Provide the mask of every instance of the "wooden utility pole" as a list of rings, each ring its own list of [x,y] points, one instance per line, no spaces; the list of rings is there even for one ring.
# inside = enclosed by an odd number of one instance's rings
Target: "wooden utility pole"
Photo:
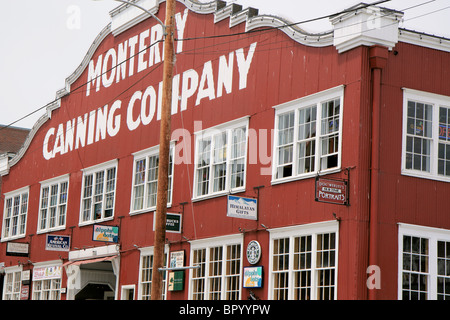
[[[175,21],[174,17],[175,13],[175,0],[166,0],[166,14],[165,21],[166,31],[164,43],[163,88],[163,92],[161,112],[160,132],[159,163],[157,191],[157,201],[155,221],[154,253],[153,258],[151,296],[151,300],[162,300],[163,280],[164,273],[158,270],[164,267],[164,252],[166,228],[167,199],[168,193],[168,179],[170,154],[171,120],[172,86],[174,55],[174,39]]]

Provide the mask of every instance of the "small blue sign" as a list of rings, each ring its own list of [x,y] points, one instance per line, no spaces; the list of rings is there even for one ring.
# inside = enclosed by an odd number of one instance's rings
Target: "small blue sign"
[[[60,235],[47,235],[46,240],[46,250],[55,251],[70,251],[70,236]]]

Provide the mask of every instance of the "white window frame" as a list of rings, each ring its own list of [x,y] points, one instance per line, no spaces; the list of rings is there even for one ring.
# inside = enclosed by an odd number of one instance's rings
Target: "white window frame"
[[[118,160],[113,160],[99,165],[93,166],[82,170],[83,172],[80,205],[79,226],[93,224],[99,222],[112,220],[114,219],[116,202],[117,185],[118,167]],[[94,176],[100,172],[104,173],[103,181],[102,204],[102,209],[101,218],[97,219],[94,219],[94,201],[92,200],[91,204],[91,208],[90,219],[85,221],[83,217],[84,212],[83,211],[84,206],[83,205],[85,188],[86,176],[93,174]],[[115,167],[114,187],[114,191],[112,212],[111,216],[106,217],[104,216],[106,203],[106,198],[107,178],[107,171]],[[87,198],[94,199],[95,187],[95,178],[93,178],[91,187],[92,191],[91,196]]]
[[[5,276],[4,275],[3,293],[2,300],[20,300],[21,287],[22,283],[22,274],[23,268],[20,264],[19,266],[8,267],[4,268]],[[12,278],[11,284],[8,280],[9,276],[13,277]],[[19,277],[19,279],[16,278]]]
[[[403,119],[402,144],[401,173],[404,175],[441,181],[450,182],[450,176],[446,176],[438,174],[438,157],[439,143],[444,141],[439,139],[439,108],[442,107],[450,108],[450,97],[406,88],[403,88]],[[432,126],[431,130],[432,136],[427,140],[431,140],[430,147],[430,171],[428,172],[420,170],[410,169],[406,168],[407,163],[406,156],[407,152],[408,106],[408,101],[413,101],[419,103],[427,104],[432,106]]]
[[[211,238],[191,241],[190,266],[195,266],[194,255],[194,251],[205,249],[205,264],[200,267],[205,269],[195,269],[199,271],[189,270],[189,291],[188,295],[190,300],[194,300],[194,283],[197,278],[194,277],[194,273],[199,272],[204,272],[204,277],[202,277],[204,285],[203,288],[203,296],[204,300],[209,300],[210,292],[210,282],[214,277],[210,277],[210,268],[211,258],[209,249],[213,248],[222,247],[223,249],[223,256],[221,261],[222,267],[220,278],[221,283],[220,300],[226,300],[227,284],[226,278],[229,276],[226,272],[227,263],[227,250],[229,246],[238,245],[240,246],[240,262],[238,278],[239,288],[239,295],[238,300],[241,300],[242,290],[242,281],[243,259],[245,252],[243,246],[243,234],[239,234],[235,235],[231,235],[214,238]],[[234,278],[237,275],[233,274]]]
[[[2,225],[2,234],[1,241],[7,241],[21,238],[25,237],[26,233],[28,214],[29,203],[30,199],[29,192],[29,187],[26,187],[10,192],[4,194],[4,207]],[[17,215],[17,220],[15,224],[16,233],[12,234],[14,227],[14,200],[19,196],[19,205]],[[22,213],[23,207],[23,203],[24,195],[26,195],[26,211]],[[11,202],[11,208],[8,214],[8,205],[9,199]],[[8,230],[6,230],[7,220],[10,221]],[[21,224],[23,224],[23,229],[21,233]]]
[[[274,280],[275,276],[274,267],[274,240],[289,238],[288,270],[288,300],[292,300],[294,297],[294,255],[293,251],[295,238],[305,236],[312,236],[311,253],[311,300],[317,300],[318,277],[317,274],[321,269],[316,267],[317,249],[316,250],[317,240],[317,236],[321,234],[335,233],[335,245],[334,286],[334,299],[337,299],[339,254],[339,225],[337,221],[325,221],[327,222],[322,222],[303,225],[286,227],[273,229],[269,229],[270,237],[269,252],[270,256],[269,263],[269,291],[268,295],[270,300],[274,300]]]
[[[450,230],[402,223],[398,223],[398,299],[402,301],[403,295],[403,272],[408,273],[418,273],[427,277],[427,300],[438,300],[437,290],[438,291],[437,281],[438,279],[438,241],[450,242]],[[417,272],[409,270],[403,270],[403,237],[406,236],[428,239],[428,254],[427,259],[428,263],[426,272]]]
[[[249,117],[247,116],[242,118],[230,121],[226,123],[200,131],[195,133],[195,155],[194,162],[195,166],[194,171],[194,178],[193,201],[206,199],[231,193],[235,193],[245,191],[247,170],[249,125],[248,126]],[[243,127],[245,128],[245,155],[238,158],[244,162],[243,167],[243,179],[242,186],[232,188],[231,184],[232,180],[231,176],[232,174],[232,138],[233,132]],[[214,191],[214,164],[221,164],[218,162],[213,163],[214,155],[215,141],[214,137],[221,134],[226,134],[226,160],[221,162],[226,166],[225,184],[223,190]],[[198,194],[199,175],[198,171],[200,147],[200,142],[204,141],[209,139],[211,140],[210,146],[204,153],[209,153],[209,165],[204,166],[204,168],[209,168],[208,187],[208,191],[204,194]]]
[[[318,174],[326,174],[340,171],[341,166],[342,144],[343,110],[344,108],[344,85],[335,87],[273,107],[275,110],[274,138],[273,151],[272,179],[271,183],[274,184],[287,182],[300,179],[314,177]],[[280,162],[278,149],[284,145],[279,142],[279,117],[290,113],[294,113],[293,141],[288,145],[292,144],[292,175],[284,177],[277,177],[277,173]],[[322,104],[327,102],[339,100],[339,125],[337,131],[322,134]],[[299,140],[299,124],[300,110],[316,107],[315,133],[315,137],[305,137]],[[298,161],[300,149],[299,145],[308,141],[315,141],[314,154],[314,170],[302,173],[298,173]],[[331,168],[321,169],[322,157],[325,162],[325,157],[321,151],[322,141],[328,137],[338,135],[337,152],[333,152],[337,155],[337,165]]]
[[[130,285],[122,285],[121,288],[121,300],[135,300],[136,294],[136,285],[134,284]],[[131,289],[133,293],[132,299],[127,299],[127,294]]]
[[[143,213],[156,210],[156,199],[154,205],[148,205],[148,197],[147,197],[149,181],[148,180],[149,157],[159,156],[159,146],[155,146],[150,148],[134,153],[132,186],[131,194],[130,209],[130,215]],[[143,183],[143,191],[142,208],[138,209],[134,209],[135,203],[135,192],[136,174],[137,162],[142,160],[145,159],[145,169]],[[174,147],[175,143],[171,141],[170,146],[170,157],[172,158],[172,162],[169,169],[168,193],[167,204],[168,209],[172,205],[173,193],[174,161],[175,163],[174,154]],[[156,175],[156,179],[155,184],[157,190],[157,183],[158,175]],[[158,173],[159,171],[159,164],[158,166]]]
[[[39,211],[37,227],[37,233],[44,233],[52,231],[61,230],[65,229],[67,218],[68,205],[69,191],[69,174],[55,178],[51,179],[41,182],[40,198],[39,205]],[[56,203],[52,207],[51,204],[51,191],[53,186],[57,187]],[[50,219],[50,215],[51,207],[55,209],[55,226],[49,228]],[[65,203],[61,198],[61,191],[63,183],[67,185],[65,192]],[[44,210],[46,210],[46,216],[45,227],[42,228],[42,215]],[[44,189],[48,189],[47,199],[44,207],[43,208],[44,203],[43,199],[44,193]],[[60,224],[61,212],[62,208],[64,208],[64,223]]]
[[[148,281],[143,281],[142,277],[144,272],[143,271],[144,258],[149,257],[154,255],[154,248],[152,245],[151,247],[139,248],[140,253],[139,268],[138,291],[138,300],[143,300],[143,285],[150,285],[150,291],[148,295],[148,299],[144,299],[148,301],[151,297],[151,286],[152,278]],[[163,284],[162,297],[164,301],[167,296],[167,281],[168,276],[166,270],[163,280]],[[165,258],[165,264],[167,265],[169,258],[168,254],[169,252],[169,246],[165,244],[164,250]],[[150,269],[154,272],[153,265]]]

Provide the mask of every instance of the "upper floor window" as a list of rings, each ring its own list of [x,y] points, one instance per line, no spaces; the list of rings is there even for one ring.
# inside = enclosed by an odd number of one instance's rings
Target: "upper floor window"
[[[39,214],[38,231],[43,232],[65,227],[67,210],[68,190],[68,182],[69,184],[68,175],[41,183],[40,208]]]
[[[274,160],[272,181],[280,182],[298,178],[315,176],[318,172],[326,172],[340,168],[341,164],[342,123],[343,105],[343,86],[333,88],[274,107],[276,111],[275,120],[275,139],[273,156]]]
[[[248,118],[234,121],[196,133],[195,179],[194,182],[194,198],[199,198],[211,195],[225,194],[226,192],[244,190],[245,188],[247,151],[248,129]]]
[[[404,89],[403,118],[403,139],[402,162],[402,173],[404,174],[427,178],[445,181],[450,181],[450,97],[439,95],[408,89]]]
[[[109,219],[114,216],[115,195],[116,187],[117,161],[115,160],[104,164],[86,169],[84,170],[82,187],[81,202],[80,224],[86,224]]]
[[[152,210],[156,209],[157,191],[159,160],[159,147],[155,147],[144,151],[139,152],[134,155],[133,184],[131,207],[131,213],[136,213],[142,210]],[[172,145],[170,149],[169,163],[168,186],[167,202],[169,206],[172,202],[173,170],[173,154],[174,150]]]
[[[29,189],[28,187],[9,193],[5,194],[5,204],[3,217],[2,240],[8,240],[25,236],[28,207]]]

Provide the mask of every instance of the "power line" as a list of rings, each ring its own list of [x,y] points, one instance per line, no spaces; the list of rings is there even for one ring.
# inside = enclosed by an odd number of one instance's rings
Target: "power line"
[[[195,37],[179,39],[175,38],[176,41],[182,41],[193,40],[204,39],[215,38],[228,37],[246,34],[260,32],[268,31],[285,28],[316,21],[324,19],[333,17],[341,14],[348,13],[362,9],[367,7],[372,6],[391,1],[392,0],[382,0],[369,4],[362,4],[361,6],[344,10],[337,13],[327,15],[309,19],[304,20],[299,22],[291,23],[287,23],[281,26],[275,27],[270,27],[234,33],[230,34],[216,35],[200,37]]]
[[[332,17],[345,13],[353,12],[371,6],[378,5],[392,0],[381,0],[370,4],[364,4],[360,6],[351,8],[332,14],[322,16],[293,23],[288,23],[281,26],[275,27],[260,28],[248,31],[229,34],[216,35],[200,37],[195,37],[179,39],[175,38],[174,41],[185,41],[203,39],[220,38],[259,33],[267,32],[284,28],[291,27]],[[72,94],[83,88],[83,87],[107,73],[115,68],[119,68],[121,64],[125,63],[153,46],[163,41],[164,40],[159,40],[154,43],[107,70],[89,81],[83,83],[77,87],[72,89],[70,92],[63,96],[56,98],[45,105],[6,125],[0,128],[0,131],[9,127],[46,108],[59,100],[68,94]],[[410,19],[409,20],[418,18],[444,10],[450,7],[444,7],[446,8],[439,9],[432,12],[423,14]],[[406,8],[403,11],[418,7],[435,1],[436,0],[432,0]],[[311,36],[320,36],[320,34],[311,34]],[[138,82],[142,80],[141,78]]]

